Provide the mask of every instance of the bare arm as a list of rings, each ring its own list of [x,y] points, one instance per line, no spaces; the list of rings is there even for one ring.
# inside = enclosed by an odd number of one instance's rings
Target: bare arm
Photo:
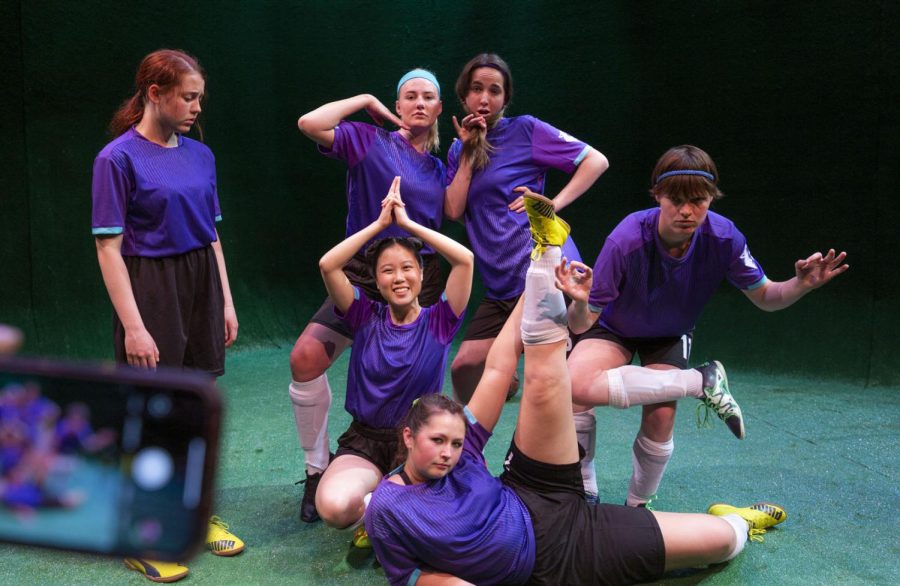
[[[492,344],[486,358],[484,371],[467,406],[469,410],[482,427],[492,432],[501,414],[509,388],[517,367],[519,358],[523,351],[523,345],[521,339],[521,323],[523,298],[521,297]]]
[[[822,286],[849,269],[849,265],[842,264],[846,257],[846,252],[836,254],[834,249],[830,249],[825,256],[818,252],[805,259],[798,260],[795,264],[796,275],[789,280],[780,282],[768,281],[756,289],[742,291],[757,307],[765,311],[776,311],[789,307],[809,292]]]
[[[382,210],[378,218],[371,224],[340,242],[326,253],[319,261],[319,266],[325,286],[335,305],[342,312],[347,312],[354,299],[353,286],[344,273],[343,268],[363,246],[385,228],[391,224],[393,204],[386,197],[382,204]]]
[[[135,300],[128,272],[121,254],[123,235],[95,237],[98,260],[105,285],[115,311],[125,330],[125,348],[127,361],[130,365],[143,368],[155,368],[159,360],[159,352],[154,340],[145,327]]]
[[[473,172],[470,159],[461,154],[457,171],[445,192],[444,209],[444,215],[453,220],[459,220],[463,215],[466,209],[468,193],[471,182]],[[460,140],[464,143],[470,138],[470,128],[479,127],[486,131],[486,123],[484,117],[470,114],[464,117],[460,125],[455,115],[452,119],[455,129]]]
[[[308,137],[320,145],[329,148],[334,144],[334,128],[345,118],[356,112],[365,109],[376,124],[383,125],[384,121],[388,121],[400,127],[406,128],[399,118],[371,94],[361,94],[353,97],[324,104],[318,108],[301,116],[298,122],[299,129]]]
[[[211,243],[216,256],[217,264],[223,291],[224,301],[224,311],[225,333],[224,345],[229,348],[236,339],[239,326],[233,301],[226,269],[226,264],[220,238],[216,230],[216,241]]]
[[[471,583],[452,575],[444,573],[428,571],[422,571],[416,582],[416,586],[474,586]]]
[[[568,324],[573,333],[580,334],[588,330],[599,317],[599,313],[592,312],[588,304],[588,299],[592,282],[592,269],[583,263],[576,261],[569,263],[564,257],[555,270],[556,276],[556,287],[572,300],[568,308]]]
[[[452,266],[446,282],[445,291],[448,303],[453,311],[457,316],[461,315],[468,303],[471,291],[474,266],[474,255],[470,250],[454,240],[440,233],[419,224],[410,219],[400,198],[399,177],[397,177],[392,185],[392,193],[396,194],[397,199],[400,203],[394,209],[394,216],[398,226],[432,246]]]
[[[589,189],[602,174],[608,169],[609,165],[607,158],[601,153],[591,148],[586,156],[581,162],[567,184],[553,199],[554,208],[558,212],[573,202]],[[522,195],[510,204],[509,208],[513,211],[518,212],[524,211],[524,201]],[[518,187],[514,190],[523,193],[528,187]]]

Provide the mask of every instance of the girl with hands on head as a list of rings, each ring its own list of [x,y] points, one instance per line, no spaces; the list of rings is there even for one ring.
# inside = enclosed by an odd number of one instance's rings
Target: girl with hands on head
[[[347,168],[346,194],[348,210],[345,235],[349,237],[369,227],[381,214],[385,187],[398,175],[403,177],[405,212],[414,222],[433,230],[439,230],[442,222],[445,181],[444,165],[432,153],[439,146],[438,119],[442,109],[440,86],[432,72],[414,68],[402,76],[397,85],[396,100],[393,111],[372,95],[363,94],[325,104],[300,117],[298,124],[301,131],[316,143],[323,156],[343,161]],[[326,371],[352,342],[353,334],[335,314],[331,298],[325,300],[298,338],[290,355],[292,380],[289,389],[299,439],[305,455],[306,477],[300,516],[305,523],[319,520],[315,505],[315,495],[319,481],[330,460],[327,417],[332,397]],[[435,250],[428,244],[421,249],[424,266],[421,299],[423,305],[434,305],[444,288],[444,280]],[[362,242],[353,250],[356,254],[342,266],[351,284],[364,290],[369,299],[384,301],[361,253],[366,242]],[[404,237],[410,234],[396,222],[371,235],[369,240],[379,237]],[[365,110],[375,124],[345,120],[349,115]],[[386,122],[399,128],[393,131],[382,128]]]
[[[354,543],[365,546],[366,538],[361,525],[368,495],[394,464],[397,448],[396,427],[414,400],[425,393],[440,392],[450,344],[461,322],[470,295],[474,262],[472,253],[459,243],[414,221],[400,192],[401,178],[394,178],[387,196],[382,200],[380,215],[365,228],[336,245],[321,258],[319,266],[337,315],[355,338],[348,371],[345,409],[354,417],[350,427],[339,439],[336,457],[326,469],[318,487],[315,500],[318,515],[334,528],[358,528]],[[423,267],[420,253],[423,243],[429,245],[451,265],[446,288],[436,304],[424,308],[419,301],[423,278]],[[367,247],[366,256],[382,301],[372,300],[362,288],[354,285],[342,269],[367,242],[392,224],[405,229],[413,238],[391,237],[375,240]]]
[[[572,176],[552,201],[555,209],[560,210],[585,193],[608,167],[606,157],[585,143],[532,116],[506,117],[506,111],[513,94],[512,76],[508,64],[497,55],[484,53],[475,57],[464,66],[456,82],[456,94],[466,113],[461,120],[453,120],[459,139],[452,144],[448,156],[448,184],[444,206],[445,215],[452,219],[463,219],[485,289],[485,296],[468,326],[462,343],[451,368],[455,396],[464,402],[470,397],[481,375],[488,350],[523,290],[531,243],[522,197],[527,189],[539,193],[544,192],[546,172],[555,168]],[[570,239],[565,245],[565,256],[580,261],[580,255]],[[513,394],[518,384],[514,379],[510,390]]]

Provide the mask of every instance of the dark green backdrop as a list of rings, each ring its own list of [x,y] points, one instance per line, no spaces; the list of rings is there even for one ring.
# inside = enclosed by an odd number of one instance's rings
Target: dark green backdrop
[[[210,75],[204,117],[206,140],[217,156],[224,221],[220,226],[241,325],[239,344],[290,344],[324,294],[315,259],[342,235],[345,210],[342,164],[322,158],[296,128],[297,116],[327,101],[369,91],[391,106],[395,81],[408,67],[425,66],[435,71],[445,87],[442,129],[445,151],[453,133],[449,115],[461,112],[450,90],[459,67],[476,52],[490,49],[503,55],[513,68],[517,88],[510,114],[530,113],[578,136],[609,156],[611,168],[589,192],[566,212],[586,260],[592,263],[607,232],[629,211],[648,206],[648,175],[658,155],[671,145],[689,142],[705,148],[717,160],[726,197],[715,208],[738,223],[771,278],[788,278],[796,259],[828,246],[848,250],[852,271],[784,313],[764,314],[726,285],[704,314],[698,328],[694,358],[719,357],[743,368],[834,375],[875,384],[897,384],[898,277],[894,223],[900,164],[898,2],[833,0],[814,2],[411,2],[254,2],[130,3],[90,0],[74,3],[10,0],[0,3],[2,154],[0,161],[0,321],[21,325],[27,335],[26,352],[77,357],[109,357],[110,306],[97,267],[90,230],[90,173],[93,156],[110,139],[103,131],[112,112],[129,93],[135,67],[145,53],[164,46],[186,49],[199,57]],[[551,194],[565,178],[553,175]]]

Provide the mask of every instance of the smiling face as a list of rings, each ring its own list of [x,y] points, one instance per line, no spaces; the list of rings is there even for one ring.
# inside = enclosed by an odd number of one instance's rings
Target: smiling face
[[[429,81],[423,78],[413,78],[404,83],[400,88],[396,104],[396,111],[402,122],[412,129],[429,129],[436,121],[442,110],[442,105],[437,88]]]
[[[383,298],[394,308],[401,308],[417,302],[417,298],[421,290],[423,275],[422,269],[419,265],[416,257],[411,250],[397,244],[382,249],[375,263],[375,277],[377,287]]]
[[[409,453],[404,468],[413,482],[420,482],[442,478],[448,474],[458,462],[461,455],[465,437],[465,423],[460,415],[444,411],[440,411],[431,415],[414,435],[409,426],[403,430],[403,441]]]
[[[204,95],[205,87],[205,82],[202,76],[195,71],[182,75],[181,83],[167,91],[159,90],[156,96],[157,114],[160,125],[171,132],[186,133],[190,131],[201,111],[201,101]]]
[[[500,115],[506,103],[506,90],[502,73],[493,67],[481,67],[473,70],[465,100],[465,107],[469,113],[483,116],[487,118]]]

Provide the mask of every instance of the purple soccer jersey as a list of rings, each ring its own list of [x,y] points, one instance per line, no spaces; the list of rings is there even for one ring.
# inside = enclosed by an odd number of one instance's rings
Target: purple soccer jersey
[[[104,147],[95,159],[93,170],[92,197],[92,232],[95,236],[121,234],[123,238],[121,252],[123,256],[161,257],[174,256],[207,246],[216,239],[215,223],[221,219],[217,190],[215,159],[210,149],[200,142],[178,135],[178,147],[168,148],[149,141],[132,128]]]
[[[589,298],[589,305],[593,311],[602,311],[599,319],[602,326],[622,337],[678,337],[692,330],[702,310],[724,278],[741,290],[751,290],[765,284],[766,278],[763,269],[750,253],[743,235],[729,219],[710,211],[704,223],[696,230],[689,248],[681,258],[674,258],[664,249],[658,234],[659,207],[629,214],[608,236],[594,266],[593,283]]]
[[[476,584],[525,583],[534,567],[535,541],[530,514],[515,492],[490,474],[481,451],[491,434],[475,421],[470,412],[466,409],[468,419],[465,442],[459,462],[444,478],[411,486],[399,485],[384,479],[375,490],[365,515],[365,525],[379,561],[392,585],[414,583],[422,569],[446,572]]]
[[[415,399],[425,394],[441,392],[447,357],[453,337],[462,323],[463,315],[456,316],[443,294],[434,306],[424,307],[414,323],[402,325],[393,325],[388,306],[368,299],[360,289],[354,287],[355,298],[343,319],[355,337],[349,362],[345,408],[357,421],[374,428],[394,428],[402,419]]]
[[[330,149],[319,146],[320,152],[329,157],[344,161],[348,166],[346,191],[348,207],[346,237],[354,234],[374,222],[381,212],[381,202],[387,194],[394,177],[401,176],[401,196],[411,220],[439,232],[443,217],[443,202],[445,190],[445,168],[439,159],[428,153],[420,153],[398,132],[392,132],[361,122],[342,121],[334,130],[334,142]],[[377,234],[375,239],[392,236],[410,236],[394,224]],[[434,250],[426,244],[422,250],[423,254],[433,254]]]
[[[572,174],[590,150],[589,146],[565,133],[531,116],[502,118],[495,127],[489,131],[487,137],[494,149],[490,155],[491,161],[486,168],[474,173],[470,184],[464,216],[468,237],[473,249],[477,266],[486,290],[486,297],[493,299],[510,299],[522,293],[532,245],[528,223],[527,214],[509,211],[508,205],[521,195],[513,189],[523,185],[538,193],[544,193],[546,171],[553,168]],[[451,146],[448,156],[448,184],[455,177],[463,144],[457,140]],[[563,247],[563,255],[570,260],[583,260],[570,237]]]

